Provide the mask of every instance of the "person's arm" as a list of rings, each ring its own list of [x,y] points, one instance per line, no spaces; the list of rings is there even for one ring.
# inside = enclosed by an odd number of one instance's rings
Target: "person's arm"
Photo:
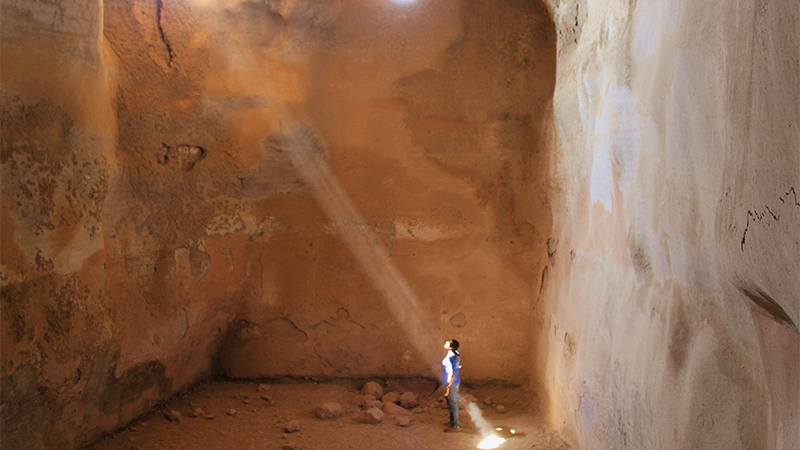
[[[447,397],[449,394],[449,390],[451,386],[454,376],[454,369],[452,366],[452,362],[448,361],[450,368],[450,370],[448,370],[447,383],[445,392],[444,396]]]

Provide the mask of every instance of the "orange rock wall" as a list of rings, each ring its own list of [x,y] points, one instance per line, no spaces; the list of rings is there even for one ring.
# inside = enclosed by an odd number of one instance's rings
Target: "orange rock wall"
[[[409,5],[370,1],[299,2],[175,1],[56,2],[55,6],[30,0],[4,0],[2,20],[2,422],[2,444],[22,448],[75,448],[139,415],[180,389],[215,372],[234,377],[309,376],[437,375],[442,341],[453,337],[462,341],[465,379],[528,380],[541,282],[549,264],[547,242],[551,225],[547,177],[550,157],[539,134],[551,116],[556,44],[546,8],[536,2],[422,1]]]

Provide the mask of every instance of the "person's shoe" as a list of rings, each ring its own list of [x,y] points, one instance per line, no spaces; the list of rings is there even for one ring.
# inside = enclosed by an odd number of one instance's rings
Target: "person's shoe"
[[[444,432],[449,433],[456,433],[461,431],[460,427],[458,426],[454,427],[448,427],[444,429]]]

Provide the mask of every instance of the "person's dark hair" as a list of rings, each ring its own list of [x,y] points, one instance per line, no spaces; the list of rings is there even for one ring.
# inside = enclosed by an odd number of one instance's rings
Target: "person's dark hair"
[[[457,340],[453,339],[450,342],[450,347],[453,351],[454,353],[458,354],[459,343]]]

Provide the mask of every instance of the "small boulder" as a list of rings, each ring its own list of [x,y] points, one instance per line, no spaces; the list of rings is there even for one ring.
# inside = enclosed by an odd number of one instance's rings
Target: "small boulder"
[[[296,443],[292,442],[288,442],[282,446],[282,449],[287,450],[295,450],[297,446],[296,447]]]
[[[212,420],[215,419],[216,416],[213,414],[206,414],[205,416],[204,414],[204,419],[208,420]]]
[[[340,404],[336,403],[324,403],[316,408],[316,414],[318,418],[323,419],[330,419],[337,418],[342,416],[342,408]]]
[[[287,433],[294,433],[300,431],[300,426],[298,421],[296,420],[292,420],[284,427],[284,431]]]
[[[195,418],[202,416],[204,413],[204,412],[201,408],[197,407],[191,411],[189,415],[190,417]]]
[[[495,408],[496,412],[502,414],[506,412],[507,411],[505,407],[505,406],[498,404]]]
[[[487,397],[484,401],[483,403],[488,406],[492,404],[492,400],[491,397]]]
[[[381,385],[376,382],[368,382],[361,388],[361,395],[373,395],[377,399],[382,398],[384,393]]]
[[[258,392],[265,392],[270,390],[271,388],[272,387],[266,384],[259,384],[258,389],[257,387]]]
[[[412,418],[408,416],[402,416],[397,418],[397,422],[398,426],[403,427],[408,427],[410,426],[412,422]]]
[[[414,413],[405,409],[399,405],[392,403],[385,403],[383,409],[384,414],[391,416],[410,416]]]
[[[238,413],[238,411],[232,408],[226,413],[230,416],[236,416]]]
[[[400,396],[400,404],[403,408],[410,409],[416,408],[419,404],[416,397],[415,393],[408,391],[410,392],[406,392]]]
[[[384,404],[389,403],[394,403],[396,404],[400,402],[401,396],[399,393],[393,391],[386,394],[381,398],[381,402]]]
[[[171,421],[179,421],[177,420],[181,418],[181,413],[175,410],[170,410],[167,414],[166,412],[166,417]]]
[[[359,417],[359,422],[363,424],[376,424],[380,423],[383,419],[384,414],[380,409],[376,408],[372,408],[365,411],[363,411]]]

